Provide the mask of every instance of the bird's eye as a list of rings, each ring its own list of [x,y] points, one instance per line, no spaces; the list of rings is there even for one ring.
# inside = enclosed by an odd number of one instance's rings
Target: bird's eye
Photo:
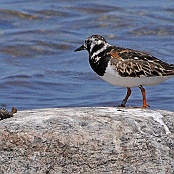
[[[86,44],[90,44],[91,42],[92,41],[88,40],[87,39]]]

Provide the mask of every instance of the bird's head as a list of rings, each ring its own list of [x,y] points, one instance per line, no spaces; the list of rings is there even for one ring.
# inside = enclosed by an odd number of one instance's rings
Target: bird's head
[[[86,39],[83,45],[76,49],[75,52],[77,51],[86,50],[90,53],[89,54],[93,53],[103,48],[103,47],[107,47],[105,46],[109,45],[105,38],[99,35],[93,35],[87,38]]]

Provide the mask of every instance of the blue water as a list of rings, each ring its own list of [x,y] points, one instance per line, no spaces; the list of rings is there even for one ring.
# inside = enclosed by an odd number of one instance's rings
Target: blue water
[[[117,106],[121,102],[125,95],[127,89],[113,86],[105,82],[96,75],[91,69],[88,63],[88,56],[87,52],[82,52],[74,53],[73,51],[82,44],[85,38],[93,34],[99,34],[104,36],[111,44],[141,50],[149,53],[163,60],[174,64],[174,4],[173,0],[158,0],[158,2],[148,0],[122,1],[116,1],[112,0],[104,1],[90,0],[86,2],[79,0],[67,0],[59,1],[53,0],[47,1],[39,0],[41,1],[30,0],[26,1],[18,0],[1,0],[0,13],[0,56],[1,60],[0,69],[0,88],[1,92],[0,97],[0,105],[9,109],[14,106],[20,110],[37,108],[87,106]],[[154,109],[164,109],[174,111],[174,78],[159,85],[152,87],[146,87],[148,104]],[[141,105],[141,94],[138,88],[134,88],[127,105],[136,106]]]

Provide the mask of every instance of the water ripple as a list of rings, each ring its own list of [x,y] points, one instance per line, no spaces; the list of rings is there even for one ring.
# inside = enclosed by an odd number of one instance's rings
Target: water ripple
[[[18,11],[11,10],[7,9],[0,9],[0,13],[1,17],[6,17],[7,18],[8,16],[8,20],[10,18],[11,19],[15,18],[15,17],[23,19],[32,20],[37,20],[42,19],[40,17],[33,15],[25,13]]]

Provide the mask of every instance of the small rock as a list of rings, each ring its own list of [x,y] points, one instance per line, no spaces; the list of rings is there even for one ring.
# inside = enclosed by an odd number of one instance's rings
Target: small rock
[[[17,109],[14,107],[12,107],[11,112],[8,111],[4,108],[0,108],[0,120],[2,120],[8,118],[13,117],[13,114],[17,113]]]

